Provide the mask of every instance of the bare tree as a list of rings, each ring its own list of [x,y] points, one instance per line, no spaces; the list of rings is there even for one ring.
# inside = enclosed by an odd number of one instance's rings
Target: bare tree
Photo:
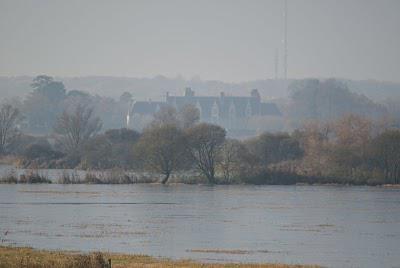
[[[62,114],[58,119],[55,128],[55,133],[60,135],[61,140],[60,140],[63,145],[65,151],[70,154],[74,154],[79,153],[83,146],[89,139],[97,134],[100,130],[102,126],[101,120],[97,117],[93,116],[93,108],[87,108],[81,105],[77,105],[75,109],[71,113],[65,110]]]
[[[20,116],[20,111],[16,108],[11,105],[7,104],[2,104],[0,110],[0,155],[5,153],[9,144],[16,135],[18,133],[17,124],[21,117]]]
[[[190,128],[191,127],[198,123],[200,119],[200,113],[198,109],[192,104],[188,104],[184,106],[179,110],[178,117],[183,128],[184,129]]]
[[[198,168],[207,178],[210,183],[215,183],[215,169],[217,162],[217,156],[220,148],[225,141],[226,131],[219,126],[205,123],[201,123],[187,130],[188,142],[188,148],[192,156],[195,160]]]
[[[154,127],[164,125],[174,125],[178,126],[179,124],[178,116],[177,112],[175,108],[171,106],[164,106],[162,107],[161,107],[159,111],[158,111],[154,114],[154,118],[150,125],[150,127]]]
[[[183,132],[175,124],[164,124],[162,125],[154,126],[145,130],[136,147],[136,151],[140,156],[145,168],[159,172],[165,176],[162,181],[163,185],[167,182],[172,172],[182,167],[185,163],[185,137]]]
[[[232,178],[237,172],[238,171],[241,164],[240,153],[241,155],[243,145],[237,140],[231,139],[227,139],[222,146],[220,151],[219,160],[219,166],[223,174],[224,178],[226,182],[229,182]]]

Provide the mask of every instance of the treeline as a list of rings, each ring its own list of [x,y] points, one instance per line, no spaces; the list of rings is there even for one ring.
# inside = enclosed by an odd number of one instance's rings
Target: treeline
[[[95,170],[116,168],[138,171],[147,171],[162,174],[161,183],[167,183],[172,174],[195,171],[212,184],[217,183],[285,184],[308,183],[367,184],[371,185],[399,183],[400,177],[400,131],[384,123],[379,124],[364,117],[350,114],[326,123],[310,122],[291,133],[265,133],[253,138],[241,141],[227,138],[225,129],[218,126],[199,122],[199,112],[194,106],[188,106],[178,112],[173,107],[165,107],[155,114],[154,119],[142,133],[127,129],[112,129],[101,133],[102,121],[94,114],[92,109],[81,104],[75,104],[66,109],[56,118],[52,135],[48,137],[35,137],[22,134],[17,127],[23,115],[18,109],[9,104],[3,104],[0,109],[0,154],[4,156],[15,156],[21,166],[33,168],[71,168]]]
[[[63,83],[55,80],[51,76],[41,75],[34,78],[30,86],[30,93],[24,99],[16,97],[5,101],[20,110],[24,117],[19,123],[19,128],[26,133],[30,133],[36,135],[47,135],[53,132],[54,126],[58,117],[62,114],[64,110],[69,109],[77,103],[93,108],[93,112],[101,117],[104,127],[108,129],[120,127],[125,124],[126,115],[132,96],[126,92],[120,96],[118,100],[109,97],[105,97],[97,95],[92,95],[84,91],[76,90],[67,90]]]
[[[31,168],[72,168],[90,170],[99,170],[116,168],[141,172],[146,171],[162,174],[161,182],[166,183],[172,174],[197,172],[210,183],[241,183],[274,184],[313,183],[370,184],[400,183],[400,139],[396,121],[378,122],[377,118],[384,119],[388,108],[376,104],[361,95],[351,93],[346,86],[334,80],[305,80],[291,85],[291,104],[286,106],[286,114],[292,119],[291,126],[298,126],[293,132],[265,133],[247,140],[229,139],[225,130],[218,126],[199,122],[199,111],[193,106],[187,106],[178,111],[171,107],[165,107],[155,114],[153,121],[140,133],[133,130],[116,128],[124,124],[125,114],[132,96],[125,92],[118,101],[97,96],[74,90],[67,91],[62,83],[47,76],[38,76],[33,80],[31,93],[23,102],[16,100],[6,102],[0,106],[0,156],[17,158],[19,166]],[[46,133],[41,136],[33,136],[26,133]]]
[[[336,120],[347,114],[353,114],[370,118],[390,118],[395,125],[400,128],[400,100],[393,97],[383,103],[376,103],[363,95],[355,93],[348,88],[346,84],[334,79],[321,80],[315,79],[306,79],[302,80],[294,80],[289,86],[289,96],[275,101],[284,116],[275,116],[253,117],[248,121],[249,125],[261,131],[277,132],[282,131],[291,132],[310,120],[323,122]],[[119,128],[126,125],[126,116],[133,97],[129,92],[122,93],[118,99],[90,94],[82,90],[67,89],[63,83],[45,75],[40,75],[33,79],[30,88],[30,93],[24,98],[16,98],[6,101],[19,109],[24,116],[23,120],[19,122],[19,129],[25,133],[36,135],[48,135],[52,133],[57,119],[64,111],[77,103],[93,108],[93,113],[100,117],[103,130]],[[138,117],[133,119],[136,128],[140,129],[151,121],[151,116],[146,116],[140,119]],[[262,94],[263,97],[268,97],[275,86],[265,88],[270,92]],[[143,91],[135,91],[135,98],[143,98]],[[232,88],[227,94],[239,94],[238,88]],[[132,88],[124,84],[117,84],[126,89]],[[163,80],[159,80],[159,87],[163,88]],[[250,89],[251,83],[240,89]],[[210,90],[201,94],[210,94]],[[281,91],[286,92],[286,86]],[[253,84],[256,89],[258,84]],[[266,87],[259,87],[260,90]],[[86,84],[86,88],[91,87]],[[114,88],[115,91],[122,92]]]
[[[351,114],[362,116],[375,119],[379,119],[385,117],[390,118],[394,121],[398,120],[400,114],[397,113],[387,105],[377,103],[363,95],[355,93],[350,91],[347,85],[335,79],[320,80],[316,79],[307,79],[294,82],[289,85],[289,103],[285,109],[287,119],[292,127],[299,128],[306,122],[311,120],[315,121],[324,122],[336,120],[346,115]]]

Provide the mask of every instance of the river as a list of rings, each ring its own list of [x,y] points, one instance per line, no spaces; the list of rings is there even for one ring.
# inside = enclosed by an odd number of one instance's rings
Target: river
[[[298,186],[220,186],[143,184],[129,185],[0,185],[0,237],[2,244],[31,246],[37,248],[91,251],[96,250],[142,254],[175,258],[188,258],[210,262],[270,262],[316,264],[332,267],[392,267],[400,264],[400,190],[374,187]]]

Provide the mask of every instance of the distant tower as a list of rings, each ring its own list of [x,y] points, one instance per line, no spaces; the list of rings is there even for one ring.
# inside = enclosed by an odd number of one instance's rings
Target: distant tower
[[[287,77],[287,59],[288,55],[287,40],[287,25],[288,15],[287,0],[285,0],[284,5],[284,38],[283,43],[284,41],[284,57],[283,61],[284,67],[284,78],[286,81]]]
[[[274,58],[275,64],[275,77],[276,81],[278,79],[279,65],[279,52],[277,48],[275,51],[275,60]]]
[[[130,126],[130,119],[131,109],[131,105],[129,105],[129,106],[126,118],[126,128],[128,129]]]
[[[128,128],[130,128],[131,120],[131,115],[133,115],[132,113],[133,109],[133,106],[135,102],[132,98],[132,100],[130,102],[128,109],[128,110],[126,118],[126,128],[130,129]]]

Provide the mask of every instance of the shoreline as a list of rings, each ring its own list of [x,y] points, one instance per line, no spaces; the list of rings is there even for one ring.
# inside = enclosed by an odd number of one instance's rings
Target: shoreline
[[[176,185],[201,186],[306,186],[345,187],[372,187],[377,188],[396,189],[400,189],[400,184],[358,184],[342,183],[344,184],[336,183],[304,183],[282,184],[261,184],[239,183],[216,183],[212,184],[204,183],[182,182],[169,182],[165,184],[157,181],[149,182],[143,182],[121,183],[92,183],[88,182],[70,183],[60,183],[56,181],[54,182],[14,182],[2,181],[2,178],[0,176],[0,186],[3,185],[155,185],[172,186]]]
[[[162,175],[157,173],[151,173],[143,171],[116,169],[89,170],[79,169],[44,169],[20,168],[14,164],[6,163],[0,159],[0,166],[6,166],[6,169],[0,175],[0,184],[60,184],[65,185],[70,184],[101,185],[122,184],[126,185],[131,184],[157,184],[161,183]],[[400,188],[400,184],[394,184],[382,182],[351,182],[346,179],[318,177],[311,176],[307,177],[298,174],[282,173],[269,173],[264,176],[270,176],[273,180],[265,180],[261,182],[243,180],[237,177],[227,180],[219,178],[214,184],[208,183],[206,179],[199,174],[193,171],[172,174],[167,184],[172,185],[176,184],[193,185],[276,185],[285,186],[283,185],[305,186],[370,186],[396,189]],[[285,178],[280,182],[280,177]],[[56,172],[50,176],[51,172]]]
[[[200,262],[188,259],[183,259],[175,260],[168,258],[153,257],[147,255],[114,253],[108,252],[91,252],[87,253],[79,251],[47,250],[36,249],[29,247],[17,247],[0,245],[0,267],[20,267],[21,263],[25,265],[24,267],[52,267],[56,268],[67,267],[84,267],[88,268],[95,267],[109,267],[108,263],[111,261],[112,267],[119,268],[157,267],[163,268],[168,267],[207,268],[221,268],[225,267],[244,268],[317,268],[322,266],[314,265],[284,264],[272,263],[208,263]]]
[[[124,185],[152,185],[173,186],[185,185],[192,186],[313,186],[336,187],[371,187],[375,188],[396,189],[400,189],[400,184],[380,184],[376,185],[364,184],[351,184],[345,183],[341,184],[337,183],[304,183],[282,184],[260,184],[238,183],[217,183],[213,184],[201,183],[170,182],[166,184],[159,182],[144,182],[122,183],[88,183],[84,182],[76,183],[64,183],[52,182],[48,183],[44,182],[35,183],[9,182],[1,181],[0,177],[0,186],[3,185],[87,185]]]

